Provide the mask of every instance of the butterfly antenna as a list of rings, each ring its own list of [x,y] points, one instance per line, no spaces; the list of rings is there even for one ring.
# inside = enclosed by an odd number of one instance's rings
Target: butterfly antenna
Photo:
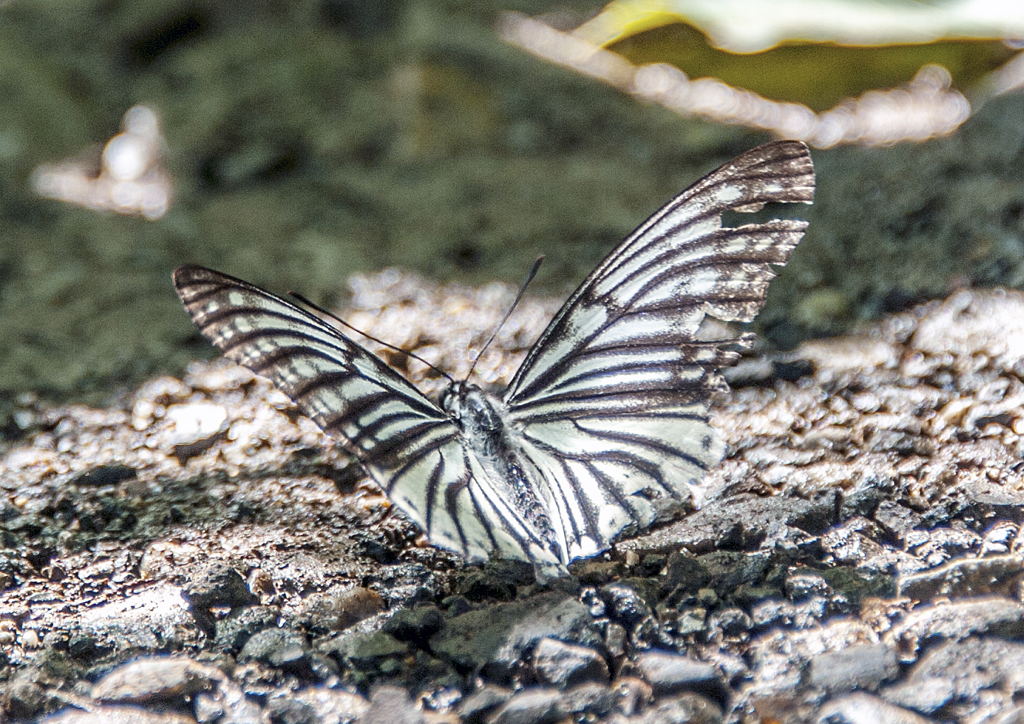
[[[398,347],[373,336],[351,325],[336,315],[311,301],[298,293],[290,291],[289,295],[305,305],[328,317],[344,327],[361,335],[387,348],[417,360],[447,379],[454,385],[455,379],[450,375],[413,352]]]
[[[532,281],[539,270],[544,259],[543,255],[537,257],[520,288],[514,300],[501,321],[496,327],[487,341],[483,346],[477,356],[474,360],[466,377],[468,379],[472,374],[477,364],[500,330],[505,324],[520,302],[528,286]]]

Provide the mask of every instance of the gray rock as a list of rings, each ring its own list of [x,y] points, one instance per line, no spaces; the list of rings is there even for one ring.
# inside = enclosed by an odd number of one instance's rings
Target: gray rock
[[[723,720],[723,714],[721,708],[714,702],[698,694],[691,693],[684,694],[662,701],[647,709],[639,720],[639,724],[720,724]]]
[[[320,687],[312,687],[295,692],[291,696],[310,707],[320,722],[346,722],[364,717],[371,707],[371,703],[361,696],[343,690]]]
[[[185,658],[151,657],[136,660],[115,669],[104,676],[92,687],[91,695],[95,700],[128,703],[139,703],[160,699],[174,699],[183,698],[211,688],[215,682],[226,678],[220,670]]]
[[[298,673],[307,673],[309,669],[309,651],[304,635],[293,631],[273,628],[258,632],[247,641],[238,656],[238,662],[256,661]]]
[[[324,592],[313,594],[303,602],[301,610],[297,616],[297,620],[304,630],[323,633],[343,630],[382,611],[384,607],[384,602],[380,595],[371,589],[358,586],[341,589],[335,588]]]
[[[413,608],[405,608],[398,611],[383,625],[382,630],[400,641],[407,641],[419,646],[426,646],[429,638],[442,629],[444,622],[443,614],[436,606],[420,606]]]
[[[823,653],[812,659],[808,671],[808,681],[812,686],[832,692],[843,692],[858,689],[874,690],[885,680],[893,677],[899,672],[895,653],[890,647],[880,644],[864,644],[852,646],[843,650]]]
[[[646,707],[653,697],[652,687],[646,682],[633,676],[621,676],[613,682],[612,689],[615,695],[615,709],[626,716],[630,716]]]
[[[924,677],[905,681],[882,690],[878,693],[882,698],[894,704],[928,714],[935,712],[947,704],[956,694],[954,682],[951,678]]]
[[[363,671],[373,671],[377,669],[387,660],[406,657],[409,646],[382,632],[377,632],[357,636],[347,641],[342,655],[355,669]]]
[[[798,571],[786,576],[783,589],[787,598],[794,602],[806,600],[812,598],[828,598],[832,593],[831,588],[826,580],[820,574],[809,571]]]
[[[618,657],[624,655],[627,642],[627,633],[625,628],[620,624],[609,622],[606,628],[605,635],[605,645],[609,653],[613,657]]]
[[[567,687],[590,681],[608,683],[609,673],[607,665],[600,653],[592,648],[569,644],[550,638],[544,638],[538,643],[534,653],[534,668],[540,680],[544,683],[561,689]]]
[[[820,708],[818,721],[822,724],[902,724],[928,724],[932,721],[906,709],[890,704],[871,694],[856,692],[826,703]]]
[[[990,596],[955,601],[941,605],[926,606],[910,613],[885,634],[884,642],[903,652],[909,652],[904,655],[904,660],[913,660],[917,647],[936,639],[959,640],[969,636],[989,634],[1010,638],[1017,638],[1024,634],[1024,606],[1008,598],[997,596]]]
[[[463,699],[458,708],[458,714],[467,722],[474,722],[481,721],[486,714],[510,699],[513,694],[512,690],[491,685],[485,685]]]
[[[561,710],[568,714],[584,714],[598,716],[606,716],[612,709],[616,700],[616,694],[607,684],[595,683],[591,682],[582,684],[563,692],[559,704]]]
[[[506,680],[510,677],[512,665],[521,659],[525,651],[533,647],[543,638],[548,637],[586,646],[599,646],[601,639],[585,606],[561,592],[549,592],[525,600],[495,605],[484,610],[468,612],[450,619],[443,630],[430,639],[430,647],[434,654],[452,663],[461,670],[479,672],[487,678]]]
[[[905,684],[924,687],[934,680],[950,682],[954,696],[963,699],[969,699],[976,696],[980,690],[995,687],[1010,693],[1024,691],[1024,644],[1011,642],[996,638],[971,638],[963,641],[946,643],[928,651],[912,669]]]
[[[231,611],[227,616],[215,622],[215,644],[233,653],[239,651],[250,637],[259,631],[275,626],[280,614],[280,609],[272,606],[249,606]]]
[[[382,686],[373,691],[370,698],[370,707],[360,720],[360,724],[423,724],[425,720],[421,712],[417,710],[410,698],[408,693],[404,688],[392,686]]]
[[[600,590],[600,596],[607,606],[607,614],[611,619],[620,623],[629,629],[650,618],[652,614],[651,609],[641,595],[631,585],[621,582],[617,582],[603,586]]]
[[[896,595],[922,600],[929,600],[938,596],[951,597],[1000,593],[1005,595],[1013,593],[1024,578],[1024,556],[1016,554],[962,557],[933,568],[903,576],[898,579]]]
[[[694,691],[708,695],[722,701],[727,695],[728,689],[721,680],[715,667],[710,664],[676,654],[656,651],[648,651],[637,657],[636,666],[643,679],[651,685],[655,694],[659,696],[687,691]]]
[[[239,572],[226,563],[216,562],[206,567],[193,576],[184,589],[184,597],[197,609],[204,610],[214,606],[228,606],[233,608],[254,603],[256,599],[249,590],[245,580]]]
[[[14,717],[21,719],[26,719],[42,712],[49,698],[44,689],[36,680],[42,675],[39,670],[33,667],[22,670],[6,684],[1,701],[7,713]]]
[[[202,638],[202,634],[180,588],[167,583],[162,583],[116,599],[107,604],[84,610],[79,616],[75,629],[77,633],[69,643],[73,650],[77,646],[86,648],[93,652],[116,651],[128,649],[143,651],[170,650],[181,649],[187,644],[197,642]]]
[[[343,724],[356,721],[365,716],[371,707],[371,703],[363,697],[346,691],[321,687],[312,687],[296,691],[280,691],[266,700],[266,707],[275,722],[289,723],[293,722],[332,723]],[[404,700],[413,706],[408,700],[408,695],[403,693]]]
[[[159,713],[149,712],[140,708],[128,706],[100,706],[88,711],[72,710],[62,712],[40,720],[38,724],[195,724],[196,720],[184,715],[169,713]]]
[[[565,715],[560,708],[561,695],[557,690],[546,688],[532,688],[518,692],[513,697],[503,704],[486,719],[487,724],[545,724],[559,720]]]

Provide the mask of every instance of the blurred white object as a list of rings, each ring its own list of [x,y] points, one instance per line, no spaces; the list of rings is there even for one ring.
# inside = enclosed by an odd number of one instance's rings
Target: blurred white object
[[[130,215],[139,215],[149,220],[160,219],[169,209],[173,194],[173,179],[161,163],[164,147],[156,113],[147,106],[137,105],[127,110],[122,121],[122,132],[114,136],[103,149],[98,165],[77,159],[37,167],[32,176],[33,189],[41,196],[97,210],[107,210]]]

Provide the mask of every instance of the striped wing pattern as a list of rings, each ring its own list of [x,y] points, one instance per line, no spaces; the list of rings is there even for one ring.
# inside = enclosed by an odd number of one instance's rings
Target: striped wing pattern
[[[628,525],[648,526],[655,514],[654,500],[691,499],[699,505],[704,473],[722,459],[725,445],[708,422],[709,395],[725,383],[717,370],[734,362],[736,353],[694,338],[705,314],[727,321],[751,321],[764,303],[774,264],[784,265],[807,227],[803,220],[775,220],[730,228],[721,226],[723,211],[755,211],[768,202],[812,202],[814,189],[813,163],[804,143],[778,141],[751,150],[702,179],[671,201],[630,235],[583,282],[540,337],[504,395],[512,423],[521,435],[521,445],[542,473],[544,493],[564,527],[570,559],[601,551]]]
[[[175,270],[174,283],[182,302],[202,333],[230,359],[269,379],[361,463],[394,503],[425,531],[431,542],[456,551],[471,561],[485,560],[493,549],[522,550],[522,542],[532,537],[486,485],[487,479],[475,479],[470,473],[455,423],[414,387],[367,350],[340,334],[335,328],[297,306],[244,281],[199,266],[187,265]]]
[[[478,562],[492,553],[554,567],[604,550],[619,533],[648,526],[663,503],[701,502],[703,474],[722,459],[725,446],[707,420],[709,394],[725,384],[717,370],[735,361],[736,352],[694,338],[705,314],[727,321],[750,321],[764,303],[774,264],[785,264],[807,225],[801,221],[775,220],[731,228],[721,225],[724,211],[753,211],[769,202],[812,202],[815,177],[807,147],[798,142],[775,142],[748,151],[684,191],[626,238],[577,289],[536,342],[501,400],[491,398],[504,425],[498,438],[437,407],[382,361],[306,310],[243,281],[198,266],[182,266],[173,275],[177,292],[199,329],[230,359],[268,377],[360,461],[393,502],[425,531],[430,541]],[[496,444],[503,457],[490,455]]]

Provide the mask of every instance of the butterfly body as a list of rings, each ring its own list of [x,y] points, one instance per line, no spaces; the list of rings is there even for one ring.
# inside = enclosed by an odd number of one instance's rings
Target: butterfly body
[[[747,336],[730,342],[698,340],[697,329],[707,314],[725,321],[750,321],[763,304],[774,264],[784,265],[807,225],[801,220],[777,220],[731,227],[721,225],[724,211],[751,212],[770,202],[811,203],[815,182],[807,146],[797,142],[775,142],[753,149],[695,183],[646,221],[605,258],[555,315],[500,398],[468,382],[453,382],[436,405],[377,357],[307,310],[246,282],[198,266],[182,266],[174,274],[176,290],[199,329],[232,360],[268,377],[359,461],[392,501],[437,544],[476,562],[493,555],[530,561],[541,568],[563,570],[568,562],[606,550],[618,536],[648,527],[662,510],[700,504],[707,491],[704,474],[724,457],[725,445],[708,420],[709,396],[726,385],[718,370],[734,362]]]

